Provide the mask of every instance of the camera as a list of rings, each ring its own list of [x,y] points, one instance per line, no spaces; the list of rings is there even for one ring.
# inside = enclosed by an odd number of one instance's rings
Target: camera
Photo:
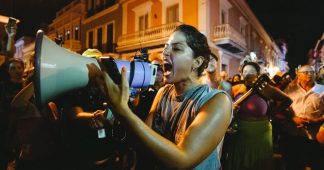
[[[15,27],[17,22],[17,19],[13,18],[14,17],[9,17],[7,25],[8,28],[13,27]]]
[[[134,60],[138,61],[149,62],[148,57],[148,53],[146,52],[148,52],[147,48],[141,48],[138,52],[141,54],[135,54],[134,59]]]
[[[148,62],[147,51],[148,50],[144,50],[143,52],[142,50],[140,55],[136,55],[132,61],[124,60],[114,60],[113,58],[109,57],[101,57],[99,58],[103,68],[105,69],[108,74],[116,84],[119,84],[121,80],[121,74],[120,74],[122,67],[126,67],[127,69],[127,77],[129,84],[130,88],[141,88],[146,87],[150,85],[153,85],[155,81],[157,70],[157,66]]]

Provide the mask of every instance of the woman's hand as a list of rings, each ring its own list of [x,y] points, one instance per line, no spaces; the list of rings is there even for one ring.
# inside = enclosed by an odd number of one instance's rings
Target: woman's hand
[[[6,24],[5,26],[5,30],[9,38],[15,37],[17,30],[17,25],[15,24],[16,25],[12,25]]]
[[[121,73],[121,83],[119,84],[115,84],[108,74],[107,72],[104,72],[99,69],[96,65],[92,63],[92,64],[88,65],[89,72],[89,76],[91,80],[95,80],[97,84],[98,84],[100,88],[107,96],[107,100],[109,108],[122,115],[124,112],[122,111],[128,108],[129,92],[129,86],[126,74],[127,72],[126,68],[124,67],[122,68]]]

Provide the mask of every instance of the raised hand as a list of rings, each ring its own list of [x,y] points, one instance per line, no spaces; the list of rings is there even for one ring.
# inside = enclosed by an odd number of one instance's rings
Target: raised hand
[[[17,25],[15,24],[16,25],[12,25],[6,24],[5,27],[6,32],[8,36],[8,37],[12,38],[10,37],[15,37],[17,29]]]
[[[99,69],[95,64],[90,64],[89,66],[88,64],[90,80],[91,79],[92,79],[96,81],[100,88],[107,96],[107,100],[109,108],[120,114],[124,113],[123,112],[122,109],[128,108],[129,92],[129,86],[126,74],[127,72],[126,68],[124,67],[122,68],[121,73],[121,83],[119,84],[115,84],[107,72],[104,72]]]

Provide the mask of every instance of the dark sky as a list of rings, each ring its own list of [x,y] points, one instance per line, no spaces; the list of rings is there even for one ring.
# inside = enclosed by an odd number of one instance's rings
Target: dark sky
[[[288,64],[293,67],[299,64],[304,64],[307,60],[307,53],[309,49],[314,48],[316,42],[320,37],[324,31],[324,0],[246,0],[261,23],[273,39],[282,38],[286,40],[289,47],[289,51],[287,55]],[[21,19],[21,23],[20,23],[17,37],[24,35],[34,36],[37,29],[42,23],[50,24],[55,16],[55,12],[73,0],[0,0],[0,14],[9,15]]]
[[[51,23],[55,16],[57,11],[72,1],[73,0],[0,0],[0,14],[4,14],[8,16],[12,16],[21,20],[21,23],[19,23],[17,36],[18,38],[25,35],[31,36],[35,36],[36,32],[40,25],[47,24]]]
[[[324,0],[247,0],[251,8],[263,26],[273,39],[281,38],[285,39],[288,45],[288,51],[287,58],[289,65],[293,68],[300,64],[305,64],[307,61],[307,54],[310,49],[315,47],[317,41],[321,36],[324,31]]]

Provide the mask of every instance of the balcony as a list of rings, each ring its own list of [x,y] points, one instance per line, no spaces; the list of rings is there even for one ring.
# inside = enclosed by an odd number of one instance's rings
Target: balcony
[[[175,29],[175,28],[182,23],[178,22],[174,22],[176,23],[172,23],[159,26],[150,28],[145,30],[129,34],[123,35],[118,38],[117,47],[118,45],[117,50],[118,52],[135,50],[144,47],[150,47],[154,46],[165,45],[164,44]]]
[[[228,24],[224,24],[222,25],[218,25],[214,27],[213,34],[213,41],[215,44],[216,45],[233,53],[238,54],[246,51],[246,42],[244,37],[232,27]]]

